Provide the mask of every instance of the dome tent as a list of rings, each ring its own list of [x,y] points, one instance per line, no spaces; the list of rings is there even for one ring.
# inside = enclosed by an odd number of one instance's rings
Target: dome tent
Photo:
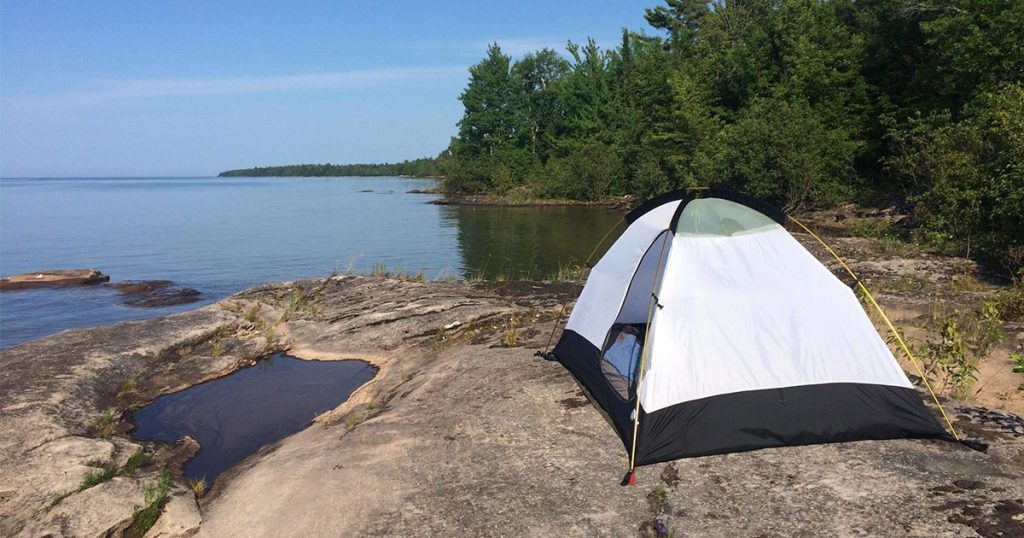
[[[710,189],[698,197],[690,191],[674,191],[646,202],[625,217],[628,227],[593,268],[551,357],[565,366],[617,431],[630,455],[630,480],[635,466],[682,458],[773,447],[871,439],[920,438],[951,438],[928,410],[865,313],[852,289],[831,273],[784,228],[786,217],[782,212],[737,193]]]

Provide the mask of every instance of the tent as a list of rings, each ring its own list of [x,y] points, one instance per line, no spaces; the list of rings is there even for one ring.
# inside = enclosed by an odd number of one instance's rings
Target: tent
[[[781,211],[736,193],[712,190],[703,192],[679,191],[659,196],[641,205],[624,217],[629,226],[592,269],[551,356],[567,368],[617,431],[630,455],[630,479],[636,466],[682,458],[774,447],[872,439],[950,438],[925,405],[863,310],[853,290],[836,277],[785,229],[786,217]]]

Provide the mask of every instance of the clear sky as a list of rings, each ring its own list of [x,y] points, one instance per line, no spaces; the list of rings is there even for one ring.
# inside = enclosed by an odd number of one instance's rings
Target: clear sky
[[[483,58],[488,43],[495,42],[515,57],[546,46],[563,52],[566,40],[583,41],[589,36],[610,47],[618,42],[621,29],[648,30],[642,14],[658,0],[630,1],[333,1],[299,2],[159,1],[89,2],[0,0],[0,177],[212,175],[230,168],[305,163],[385,162],[435,155],[447,146],[463,110],[457,98],[467,82],[467,68]]]

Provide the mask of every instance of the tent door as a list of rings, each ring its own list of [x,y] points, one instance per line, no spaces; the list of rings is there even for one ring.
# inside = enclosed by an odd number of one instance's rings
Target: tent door
[[[667,230],[657,236],[648,248],[641,260],[634,274],[615,321],[606,335],[601,357],[601,370],[608,382],[618,395],[625,400],[630,400],[635,393],[635,383],[638,375],[651,302],[651,294],[655,284],[654,280],[657,275],[663,274],[671,246],[671,231]]]

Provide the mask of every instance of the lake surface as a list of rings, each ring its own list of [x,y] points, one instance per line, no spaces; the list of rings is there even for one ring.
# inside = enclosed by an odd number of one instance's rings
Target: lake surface
[[[368,272],[376,265],[423,274],[426,278],[465,277],[543,278],[570,264],[580,264],[621,215],[594,206],[502,208],[441,206],[428,203],[438,196],[407,193],[435,186],[433,181],[397,178],[127,178],[123,179],[0,179],[0,274],[6,275],[49,269],[94,267],[111,276],[112,281],[167,279],[202,292],[202,302],[161,308],[135,308],[124,305],[118,292],[100,287],[5,292],[0,295],[0,349],[66,329],[153,317],[195,308],[252,286],[274,281],[324,277],[334,270]]]
[[[377,370],[364,361],[305,361],[278,353],[270,358],[221,378],[158,398],[152,403],[132,413],[128,418],[135,427],[131,434],[135,438],[172,444],[187,435],[199,442],[201,450],[184,465],[184,475],[191,480],[205,480],[210,486],[218,475],[262,447],[299,431],[311,423],[315,416],[340,405],[356,389],[371,379]]]

